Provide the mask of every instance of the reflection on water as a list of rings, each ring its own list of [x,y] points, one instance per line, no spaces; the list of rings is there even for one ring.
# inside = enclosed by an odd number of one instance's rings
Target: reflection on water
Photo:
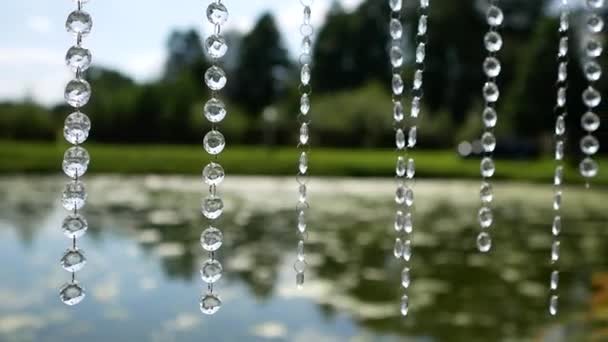
[[[0,341],[65,341],[74,338],[91,341],[429,341],[582,341],[608,339],[604,326],[608,319],[608,213],[606,209],[608,191],[567,189],[564,201],[564,231],[562,243],[561,314],[553,320],[547,312],[551,213],[551,190],[549,186],[515,185],[498,186],[494,250],[488,255],[479,255],[475,251],[477,182],[418,182],[410,315],[405,321],[399,315],[399,264],[392,259],[392,181],[374,180],[314,180],[311,187],[312,208],[308,255],[310,266],[305,290],[297,291],[291,265],[295,257],[295,220],[296,186],[293,179],[234,178],[225,184],[226,214],[220,225],[225,233],[225,244],[221,251],[226,273],[217,286],[225,305],[215,317],[204,317],[198,310],[198,298],[203,288],[198,269],[204,258],[198,239],[205,225],[198,209],[204,188],[196,178],[152,177],[110,177],[88,178],[90,201],[85,211],[91,228],[80,244],[90,261],[78,277],[88,290],[88,298],[72,310],[59,302],[56,289],[70,277],[57,263],[69,243],[60,231],[60,222],[65,214],[58,202],[62,179],[58,178],[0,178],[0,259],[4,261],[0,273]]]

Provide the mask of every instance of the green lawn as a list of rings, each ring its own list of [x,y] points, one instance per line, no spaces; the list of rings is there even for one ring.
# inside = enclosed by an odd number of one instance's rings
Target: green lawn
[[[85,144],[92,157],[89,173],[153,174],[199,174],[208,160],[206,153],[198,146],[159,146],[109,145]],[[311,175],[322,176],[391,177],[394,173],[395,161],[394,152],[390,150],[358,150],[312,149],[310,164]],[[250,175],[295,175],[298,155],[296,149],[286,148],[269,149],[261,147],[242,147],[230,146],[220,157],[220,162],[229,174]],[[63,153],[68,146],[61,144],[0,142],[0,174],[29,173],[59,173]],[[453,151],[415,151],[418,177],[451,178],[479,178],[479,160],[461,160]],[[496,178],[538,182],[552,182],[554,163],[551,159],[528,161],[498,161]],[[566,181],[570,183],[582,181],[574,168],[569,168]],[[601,172],[594,183],[608,185],[608,172]],[[599,164],[608,165],[608,159],[603,159]]]

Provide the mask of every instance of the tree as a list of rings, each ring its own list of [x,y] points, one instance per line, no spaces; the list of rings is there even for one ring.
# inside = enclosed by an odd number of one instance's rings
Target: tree
[[[164,76],[164,80],[173,80],[179,77],[185,73],[199,75],[202,82],[202,76],[208,65],[205,60],[205,56],[200,36],[194,29],[184,31],[175,31],[171,33],[167,46],[168,50],[168,56],[165,67]]]

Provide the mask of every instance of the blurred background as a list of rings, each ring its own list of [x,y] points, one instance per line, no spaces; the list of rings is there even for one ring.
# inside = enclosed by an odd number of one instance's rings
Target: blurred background
[[[63,88],[72,75],[64,63],[65,52],[74,42],[63,26],[74,2],[12,1],[0,5],[0,162],[0,254],[6,265],[0,269],[0,341],[62,341],[76,337],[91,341],[197,341],[202,338],[223,341],[600,341],[608,340],[607,173],[605,152],[599,153],[600,173],[586,191],[578,174],[580,119],[585,110],[580,95],[587,84],[582,74],[583,0],[573,0],[566,183],[563,220],[561,304],[559,317],[550,319],[547,311],[551,243],[554,115],[557,43],[557,0],[501,0],[506,18],[500,87],[494,251],[485,257],[475,254],[481,120],[486,1],[431,1],[423,107],[418,131],[416,227],[410,316],[404,321],[398,313],[400,265],[392,256],[394,145],[388,49],[388,4],[379,0],[316,0],[312,12],[315,26],[311,139],[311,202],[310,269],[305,290],[297,291],[291,265],[295,257],[296,158],[301,4],[294,0],[226,1],[231,16],[225,30],[229,49],[224,65],[229,82],[222,95],[230,113],[220,126],[229,144],[220,159],[229,177],[225,183],[226,215],[220,224],[227,238],[221,255],[226,273],[217,287],[225,305],[215,317],[203,317],[197,309],[202,283],[198,274],[203,256],[198,240],[204,225],[198,207],[205,189],[198,176],[209,158],[202,148],[202,136],[210,128],[201,110],[209,95],[202,78],[207,66],[201,40],[213,30],[204,19],[205,4],[199,1],[90,1],[84,9],[93,15],[93,31],[83,44],[93,52],[94,66],[87,73],[94,95],[84,110],[94,124],[85,146],[93,158],[87,175],[89,234],[79,241],[90,262],[78,276],[89,295],[78,307],[67,309],[57,299],[57,288],[70,277],[57,263],[68,243],[58,229],[65,214],[58,201],[66,178],[61,176],[61,160],[67,145],[63,140],[63,121],[71,110],[63,102]],[[405,79],[411,84],[416,1],[407,1],[404,19],[407,31]],[[608,145],[608,125],[603,125],[596,134],[603,146]],[[597,110],[603,122],[608,119],[605,102]],[[603,77],[597,86],[607,95],[608,84]]]

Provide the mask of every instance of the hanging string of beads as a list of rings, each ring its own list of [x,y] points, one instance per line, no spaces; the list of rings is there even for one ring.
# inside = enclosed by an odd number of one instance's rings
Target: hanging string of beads
[[[555,212],[552,225],[552,230],[553,240],[551,252],[551,264],[555,266],[550,275],[550,296],[549,311],[552,316],[557,314],[559,297],[557,293],[559,282],[559,271],[556,266],[560,256],[560,236],[562,227],[561,212],[561,202],[563,190],[564,166],[563,161],[566,136],[567,98],[569,51],[569,19],[570,15],[568,5],[568,0],[561,0],[561,4],[559,28],[558,62],[557,83],[556,81],[557,99],[555,109],[556,119],[554,136],[555,142],[555,159],[556,165],[554,177],[554,198],[553,207]]]
[[[605,1],[603,0],[588,0],[586,1],[589,12],[586,19],[586,25],[588,33],[584,49],[585,56],[584,67],[584,74],[589,84],[582,94],[583,101],[588,110],[581,118],[581,122],[583,129],[588,133],[580,140],[580,147],[582,151],[586,156],[581,162],[579,167],[580,173],[587,181],[587,187],[590,187],[590,180],[598,174],[599,170],[599,164],[591,157],[599,151],[600,145],[598,139],[592,134],[600,127],[600,118],[594,111],[600,104],[602,100],[601,93],[595,86],[596,82],[602,77],[602,70],[601,66],[597,61],[603,51],[603,46],[599,34],[602,33],[604,26],[604,21],[601,16]]]
[[[219,99],[219,92],[227,85],[227,75],[219,65],[219,59],[225,56],[228,49],[227,43],[221,32],[222,25],[228,21],[228,10],[221,0],[216,0],[211,2],[206,11],[207,18],[214,27],[214,33],[205,40],[205,50],[212,63],[211,67],[206,71],[204,77],[205,83],[211,92],[211,98],[204,106],[204,116],[212,124],[212,129],[204,136],[203,145],[206,152],[212,157],[212,161],[203,168],[203,180],[209,187],[209,194],[202,202],[202,213],[209,221],[209,226],[203,232],[200,239],[203,249],[208,252],[209,258],[203,264],[200,271],[202,280],[207,284],[207,289],[200,301],[200,309],[204,314],[212,315],[218,312],[222,304],[221,297],[214,292],[214,284],[222,277],[223,271],[222,265],[217,259],[216,254],[223,243],[223,234],[217,227],[217,221],[223,213],[224,204],[217,187],[225,179],[225,171],[218,161],[218,156],[224,149],[226,144],[225,139],[218,129],[218,125],[227,115],[226,107],[223,101]]]
[[[489,26],[489,30],[484,37],[484,46],[488,53],[486,58],[483,63],[483,71],[487,78],[482,90],[485,106],[482,115],[482,119],[484,127],[484,131],[481,138],[481,142],[484,154],[480,166],[481,175],[483,179],[480,190],[481,207],[478,213],[478,221],[482,230],[477,237],[477,246],[479,251],[485,253],[490,251],[492,246],[492,240],[488,230],[493,224],[493,215],[492,204],[494,197],[491,179],[494,175],[496,170],[495,163],[493,159],[493,153],[496,147],[496,138],[494,132],[497,123],[498,115],[496,109],[496,104],[499,98],[500,94],[496,79],[500,74],[501,70],[501,64],[497,56],[503,45],[503,40],[498,30],[503,23],[504,17],[502,10],[498,6],[498,0],[488,0],[489,6],[486,15],[487,22]]]
[[[311,102],[310,96],[312,92],[311,83],[311,67],[312,37],[314,33],[314,29],[311,23],[311,7],[314,1],[312,0],[300,0],[300,3],[303,7],[303,22],[299,29],[302,36],[301,53],[299,60],[300,64],[300,81],[299,90],[301,95],[300,104],[300,109],[297,119],[300,126],[299,131],[298,145],[297,146],[300,152],[298,163],[298,172],[296,177],[299,187],[299,198],[296,206],[298,242],[297,249],[297,259],[294,263],[294,269],[296,273],[296,284],[298,288],[302,289],[305,279],[305,273],[307,266],[305,255],[305,243],[307,239],[307,219],[306,214],[308,209],[310,208],[307,195],[308,171],[309,151],[310,153],[309,133]]]
[[[90,160],[89,152],[79,145],[87,140],[91,126],[90,120],[80,109],[89,102],[91,95],[91,86],[84,78],[84,73],[92,63],[92,56],[90,51],[82,46],[83,38],[91,32],[92,26],[92,16],[83,10],[83,5],[89,0],[76,0],[77,9],[69,14],[66,23],[66,30],[75,36],[75,44],[68,51],[65,58],[68,66],[75,74],[74,79],[68,82],[64,92],[65,102],[76,110],[66,118],[64,126],[64,137],[70,144],[75,145],[65,152],[62,164],[63,171],[71,180],[65,187],[62,196],[62,204],[65,209],[71,212],[64,220],[62,226],[63,233],[72,241],[71,247],[66,251],[61,259],[61,266],[67,271],[71,273],[71,281],[60,288],[60,300],[70,307],[79,303],[87,296],[85,290],[76,279],[76,273],[82,269],[86,263],[85,255],[77,246],[77,239],[84,235],[89,227],[87,221],[80,211],[84,206],[87,198],[85,186],[81,179],[87,170]]]

